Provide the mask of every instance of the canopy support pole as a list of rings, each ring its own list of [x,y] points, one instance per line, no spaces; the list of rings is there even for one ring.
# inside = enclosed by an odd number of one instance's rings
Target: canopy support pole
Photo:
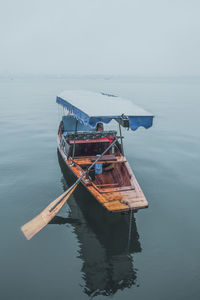
[[[124,151],[123,142],[121,129],[121,125],[119,124],[120,140],[121,140],[121,148],[123,156],[124,156]]]
[[[75,153],[75,138],[74,140],[73,147],[73,151],[72,158],[73,160]],[[77,133],[78,121],[79,120],[76,120],[75,129],[75,133]]]

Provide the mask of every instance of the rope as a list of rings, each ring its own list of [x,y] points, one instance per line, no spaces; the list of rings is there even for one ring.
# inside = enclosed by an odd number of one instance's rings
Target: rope
[[[131,239],[132,224],[133,216],[133,208],[129,206],[130,208],[130,215],[129,226],[128,241],[128,252],[129,250]]]

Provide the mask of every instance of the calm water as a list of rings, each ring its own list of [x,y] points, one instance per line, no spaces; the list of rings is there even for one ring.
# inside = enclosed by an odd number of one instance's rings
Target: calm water
[[[92,298],[99,299],[162,299],[200,299],[200,216],[200,120],[200,81],[196,80],[167,79],[163,80],[135,79],[66,79],[39,79],[0,79],[0,135],[1,139],[0,156],[0,226],[1,230],[0,257],[1,274],[0,283],[0,299],[88,299]],[[114,93],[130,99],[156,115],[154,127],[148,130],[140,128],[136,132],[124,131],[126,156],[129,161],[150,205],[148,209],[139,211],[130,224],[129,216],[112,216],[107,214],[84,189],[80,186],[68,203],[51,223],[30,241],[26,241],[20,230],[20,226],[37,214],[51,201],[59,195],[75,180],[70,177],[57,153],[56,144],[56,136],[60,112],[55,102],[56,94],[65,89],[84,89]]]

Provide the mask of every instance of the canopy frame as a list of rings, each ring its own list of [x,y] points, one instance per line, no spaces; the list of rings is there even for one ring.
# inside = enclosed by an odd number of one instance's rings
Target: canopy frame
[[[84,124],[94,128],[96,127],[97,123],[101,122],[107,124],[113,119],[117,121],[121,126],[127,128],[131,127],[131,130],[135,130],[141,126],[147,129],[151,127],[153,123],[153,115],[137,106],[128,100],[112,95],[112,97],[107,94],[103,93],[100,94],[91,92],[81,91],[66,91],[57,96],[56,102],[66,109],[75,116],[75,118]],[[108,111],[108,114],[105,113]]]

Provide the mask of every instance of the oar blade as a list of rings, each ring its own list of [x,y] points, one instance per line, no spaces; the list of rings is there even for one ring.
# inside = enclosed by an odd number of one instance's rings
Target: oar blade
[[[44,227],[45,227],[46,223],[42,217],[40,213],[39,215],[38,215],[30,221],[26,223],[26,224],[21,227],[21,230],[27,239],[28,240],[29,240]]]
[[[77,183],[53,210],[50,213],[50,210],[53,206],[65,193],[64,193],[58,197],[58,198],[53,201],[39,214],[31,220],[22,226],[21,229],[26,238],[29,240],[43,228],[52,220],[69,198],[70,196],[73,192],[76,187],[77,187],[78,183]]]

